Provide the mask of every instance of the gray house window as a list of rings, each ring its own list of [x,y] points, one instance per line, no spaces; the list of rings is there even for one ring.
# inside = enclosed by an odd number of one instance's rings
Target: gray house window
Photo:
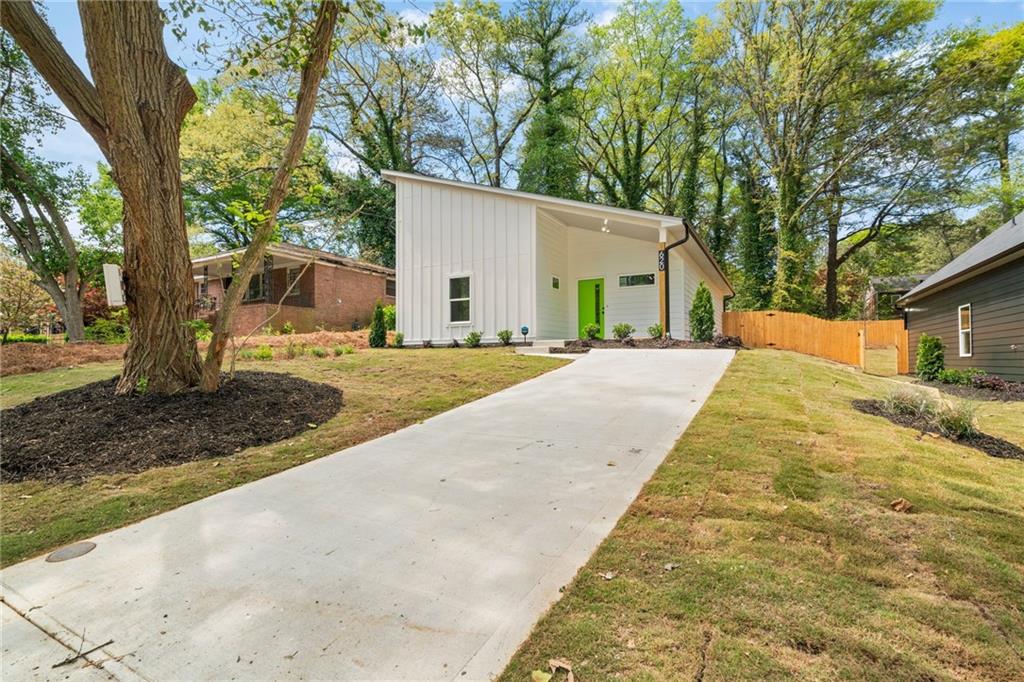
[[[652,286],[655,284],[655,273],[645,273],[641,274],[619,275],[619,287]]]
[[[466,276],[455,276],[449,278],[449,287],[450,323],[456,324],[470,323],[470,278],[467,274]]]

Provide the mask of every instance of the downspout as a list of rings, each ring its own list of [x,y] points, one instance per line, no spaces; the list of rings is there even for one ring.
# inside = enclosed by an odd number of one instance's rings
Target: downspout
[[[685,218],[681,219],[684,229],[684,234],[683,238],[667,245],[659,252],[659,270],[663,272],[664,276],[665,323],[665,327],[663,331],[666,337],[671,338],[670,327],[671,312],[670,303],[669,257],[669,253],[672,249],[681,245],[688,241],[691,233],[690,222]]]

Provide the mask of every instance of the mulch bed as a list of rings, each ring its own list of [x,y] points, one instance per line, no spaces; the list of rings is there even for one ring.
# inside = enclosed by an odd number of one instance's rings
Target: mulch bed
[[[549,349],[549,353],[586,353],[595,348],[600,349],[610,348],[615,349],[629,348],[644,349],[702,349],[743,348],[738,337],[721,336],[715,338],[713,342],[708,343],[666,338],[629,338],[622,341],[611,339],[577,339],[566,342],[564,347],[553,347]]]
[[[0,476],[5,483],[34,479],[74,481],[98,474],[137,472],[156,467],[228,455],[248,447],[279,441],[318,425],[333,417],[342,408],[342,392],[331,386],[280,373],[244,371],[225,381],[218,392],[210,394],[193,391],[171,396],[150,395],[120,396],[114,394],[116,378],[35,399],[4,411],[0,443],[4,455],[0,463]]]
[[[883,401],[877,400],[853,400],[851,404],[858,411],[870,415],[882,417],[895,424],[945,438],[938,428],[927,419],[916,415],[893,414],[885,410]],[[999,458],[1014,459],[1024,461],[1024,449],[1014,444],[999,438],[979,432],[976,436],[957,440],[946,438],[952,442],[974,448],[991,456]]]
[[[1005,402],[1018,401],[1024,401],[1024,382],[1007,382],[1007,390],[997,390],[931,381],[918,381],[919,384],[935,388],[945,393],[966,399],[984,401],[1001,401]]]
[[[118,360],[123,357],[126,346],[122,344],[79,343],[75,344],[54,343],[50,344],[25,343],[5,344],[0,351],[0,376],[9,376],[37,372],[62,367],[72,367],[88,363]]]

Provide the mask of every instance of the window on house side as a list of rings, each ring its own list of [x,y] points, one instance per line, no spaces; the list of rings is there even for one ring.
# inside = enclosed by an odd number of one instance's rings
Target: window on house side
[[[966,304],[959,307],[958,312],[959,340],[959,357],[968,357],[972,356],[973,348],[972,325],[972,317],[971,304]]]
[[[396,295],[396,280],[392,278],[388,278],[386,281],[386,286],[385,295],[393,297]]]
[[[655,273],[645,273],[641,274],[619,275],[619,287],[652,286],[655,284]]]
[[[556,276],[552,276],[551,281],[551,285],[552,289],[557,290],[561,289],[560,288],[560,281],[558,277]]]
[[[302,270],[299,266],[294,268],[288,268],[287,273],[287,278],[286,287],[290,287],[295,282],[295,286],[289,291],[289,296],[297,296],[300,294],[301,282],[298,281]]]
[[[263,299],[263,277],[262,272],[254,275],[250,278],[244,298],[247,301],[253,301]]]
[[[449,291],[450,323],[457,324],[466,323],[470,322],[470,276],[458,276],[449,278]]]

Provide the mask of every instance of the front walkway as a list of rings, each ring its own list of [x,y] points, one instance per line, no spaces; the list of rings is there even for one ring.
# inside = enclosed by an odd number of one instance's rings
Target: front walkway
[[[68,649],[26,630],[28,647],[3,658],[3,677],[15,680],[72,671],[50,665],[113,640],[87,657],[120,679],[486,679],[501,671],[519,643],[616,522],[703,403],[733,356],[732,350],[596,350],[564,367],[395,433],[95,538],[95,551],[59,564],[36,559],[5,569],[2,580],[5,602]]]

